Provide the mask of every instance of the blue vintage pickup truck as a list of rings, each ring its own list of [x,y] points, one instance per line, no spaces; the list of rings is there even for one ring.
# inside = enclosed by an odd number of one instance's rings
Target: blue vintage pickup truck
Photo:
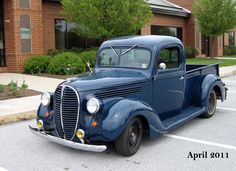
[[[154,138],[166,133],[198,116],[205,118],[211,118],[215,112],[218,98],[223,102],[226,98],[227,89],[219,76],[219,65],[186,65],[183,44],[179,39],[173,37],[163,36],[137,36],[133,37],[125,37],[108,40],[102,44],[97,54],[96,65],[93,72],[74,78],[68,79],[57,87],[54,93],[43,93],[37,115],[37,128],[29,127],[33,133],[57,143],[74,148],[88,151],[101,152],[107,149],[106,142],[114,142],[117,152],[128,157],[134,154],[138,151],[144,133],[149,135],[150,138]]]

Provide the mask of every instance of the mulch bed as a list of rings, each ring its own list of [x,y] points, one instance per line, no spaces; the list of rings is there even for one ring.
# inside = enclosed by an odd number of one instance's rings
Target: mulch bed
[[[36,91],[27,89],[23,90],[25,91],[21,93],[20,96],[17,97],[11,94],[13,93],[7,88],[6,88],[2,91],[4,92],[0,92],[0,101],[3,100],[18,98],[23,97],[33,96],[42,94],[43,93]]]

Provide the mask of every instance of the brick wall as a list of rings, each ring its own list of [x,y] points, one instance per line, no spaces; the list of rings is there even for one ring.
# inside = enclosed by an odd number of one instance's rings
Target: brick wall
[[[7,67],[0,67],[0,73],[3,73],[8,72]]]
[[[185,8],[191,11],[192,11],[193,7],[194,0],[167,0],[170,2]]]
[[[186,19],[182,17],[178,17],[165,15],[159,14],[154,14],[150,22],[144,26],[141,30],[141,34],[144,35],[150,35],[151,33],[151,27],[149,26],[154,25],[165,26],[182,27],[183,29],[183,42],[186,43],[186,38],[185,34],[186,30],[185,27],[186,23]]]
[[[44,53],[47,53],[49,49],[55,49],[55,19],[59,19],[63,18],[61,14],[62,7],[60,3],[50,2],[44,1],[43,4],[43,33],[44,49]]]
[[[8,72],[22,72],[24,63],[26,59],[33,55],[43,54],[44,53],[43,44],[43,36],[42,13],[42,5],[41,0],[31,0],[30,3],[30,7],[28,8],[20,8],[19,4],[19,0],[4,0],[4,17],[5,43],[6,61],[6,65],[8,69]],[[28,15],[30,16],[30,20],[31,26],[30,25],[31,33],[31,52],[29,53],[21,53],[21,45],[20,22],[20,15]]]
[[[15,24],[17,21],[16,17],[15,19],[14,9],[17,6],[16,1],[3,0],[4,18],[4,28],[5,34],[4,32],[5,40],[5,47],[6,61],[6,65],[9,69],[10,70],[15,68],[16,64],[16,43],[15,32],[17,32]]]

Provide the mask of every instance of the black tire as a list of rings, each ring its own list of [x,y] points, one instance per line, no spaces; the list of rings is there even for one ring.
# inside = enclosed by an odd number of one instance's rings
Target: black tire
[[[211,90],[208,96],[207,107],[207,111],[203,114],[200,116],[203,118],[211,118],[214,114],[216,110],[217,102],[217,98],[216,94],[214,90]]]
[[[127,127],[124,131],[115,142],[115,146],[118,153],[125,156],[131,156],[135,154],[138,150],[140,146],[142,140],[143,132],[143,126],[141,120],[138,118],[133,118],[129,123]]]

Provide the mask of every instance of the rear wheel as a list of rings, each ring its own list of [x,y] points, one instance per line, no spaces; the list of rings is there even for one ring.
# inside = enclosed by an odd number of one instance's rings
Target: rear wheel
[[[127,127],[117,140],[115,142],[116,149],[118,153],[126,156],[130,156],[136,153],[138,150],[140,146],[142,138],[143,132],[143,126],[141,120],[138,118],[133,118],[129,123]]]
[[[209,118],[213,116],[216,110],[217,102],[217,98],[216,94],[214,90],[211,90],[209,95],[208,98],[207,107],[207,111],[203,114],[200,116],[204,118]]]

